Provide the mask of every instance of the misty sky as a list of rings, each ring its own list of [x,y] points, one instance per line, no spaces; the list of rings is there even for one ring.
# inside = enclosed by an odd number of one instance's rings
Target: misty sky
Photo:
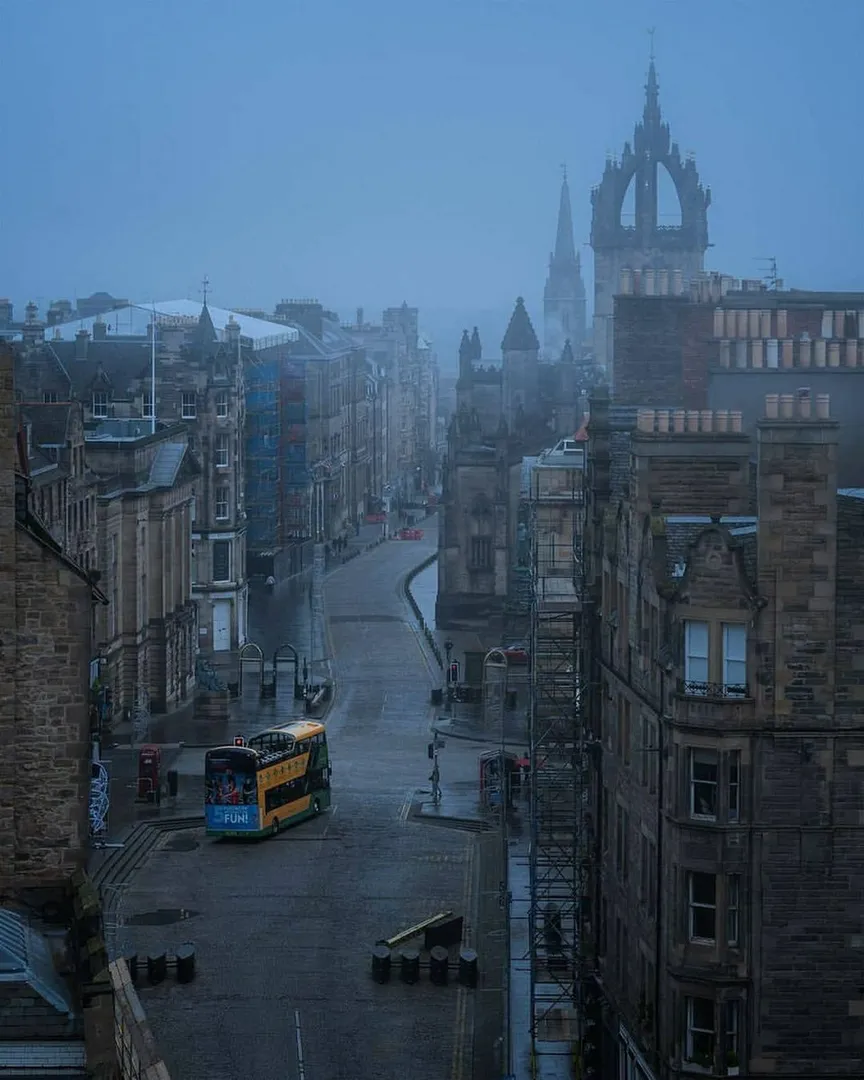
[[[522,293],[537,324],[563,161],[570,175],[577,243],[588,244],[591,188],[601,177],[607,152],[619,153],[641,111],[649,47],[647,28],[653,26],[662,107],[683,153],[694,151],[701,178],[712,189],[710,266],[741,276],[761,276],[760,256],[775,256],[788,286],[860,290],[863,230],[860,47],[864,26],[864,0],[728,0],[720,5],[629,0],[439,0],[0,0],[5,90],[0,105],[4,152],[0,222],[0,292],[17,303],[81,296],[100,288],[137,300],[201,295],[201,278],[208,273],[215,304],[270,307],[281,297],[316,297],[346,315],[362,304],[370,314],[404,299],[425,309],[432,324],[476,313],[492,325]],[[588,278],[591,250],[582,247]]]

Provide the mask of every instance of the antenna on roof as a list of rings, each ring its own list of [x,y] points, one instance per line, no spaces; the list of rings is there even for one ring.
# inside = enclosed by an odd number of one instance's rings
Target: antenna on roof
[[[205,273],[202,283],[203,304],[206,306],[207,303],[209,286],[210,284],[208,276]]]
[[[156,430],[156,318],[155,299],[152,303],[151,344],[151,434],[155,434]]]
[[[782,290],[783,286],[783,280],[779,278],[777,271],[777,260],[775,256],[769,257],[762,257],[759,261],[767,264],[767,269],[763,276],[766,287],[769,291],[775,291]]]

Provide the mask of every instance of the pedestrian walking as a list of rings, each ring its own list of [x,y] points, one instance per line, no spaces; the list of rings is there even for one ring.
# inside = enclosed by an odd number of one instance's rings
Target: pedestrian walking
[[[436,804],[440,803],[442,795],[440,785],[440,773],[437,756],[434,761],[432,773],[429,778],[432,784],[432,792],[433,802]]]

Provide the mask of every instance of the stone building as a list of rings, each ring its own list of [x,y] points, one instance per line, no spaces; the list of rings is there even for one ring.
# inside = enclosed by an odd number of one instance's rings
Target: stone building
[[[13,358],[8,348],[0,346],[0,551],[0,666],[4,674],[4,692],[0,698],[3,754],[0,766],[0,852],[0,890],[5,898],[29,890],[65,888],[71,875],[86,864],[89,839],[87,808],[90,782],[90,673],[94,652],[92,630],[94,611],[105,599],[83,568],[65,554],[35,510],[24,437],[20,437],[13,392]]]
[[[286,300],[277,305],[274,317],[293,327],[300,337],[292,352],[292,358],[304,366],[306,393],[306,466],[312,485],[311,505],[314,535],[329,540],[350,535],[370,510],[371,499],[382,492],[373,489],[381,467],[375,460],[383,445],[374,423],[380,419],[377,409],[377,379],[364,350],[339,323],[337,316],[315,301]]]
[[[840,421],[840,483],[846,486],[864,485],[864,434],[858,421],[864,399],[864,294],[768,289],[762,281],[742,281],[716,273],[700,275],[681,296],[661,295],[656,284],[647,292],[646,273],[622,272],[619,295],[615,299],[615,366],[612,379],[612,398],[616,405],[695,409],[741,409],[745,428],[754,437],[766,393],[794,393],[801,384],[832,396],[834,416]]]
[[[864,503],[859,489],[838,488],[838,423],[829,417],[829,397],[804,391],[767,396],[758,425],[756,465],[740,412],[633,409],[627,433],[602,394],[592,399],[589,429],[586,528],[589,597],[597,613],[585,695],[587,724],[595,743],[592,814],[598,872],[587,901],[599,992],[604,1000],[604,1074],[651,1078],[691,1075],[847,1076],[860,1072],[861,1019],[858,903],[864,884],[861,789],[861,596],[864,579]]]
[[[389,485],[406,498],[435,483],[438,468],[437,423],[439,384],[438,362],[431,339],[420,331],[419,309],[404,304],[384,310],[379,325],[365,322],[363,308],[358,309],[355,324],[344,327],[354,340],[365,348],[368,359],[375,369],[386,416],[382,474]]]
[[[579,426],[581,415],[570,349],[557,364],[540,364],[539,342],[521,296],[517,301],[502,342],[501,363],[482,363],[482,347],[477,329],[471,336],[465,331],[460,348],[456,412],[450,424],[442,481],[436,621],[440,630],[480,631],[487,648],[512,632],[508,612],[519,588],[518,543],[522,494],[523,460],[557,443],[559,438],[572,438]]]
[[[626,143],[620,161],[608,159],[600,184],[592,190],[591,244],[594,254],[594,349],[596,362],[607,375],[612,373],[614,300],[623,270],[642,272],[658,292],[680,295],[703,268],[704,253],[708,246],[707,210],[710,204],[710,189],[703,189],[693,158],[682,159],[677,143],[672,143],[669,126],[662,118],[655,65],[650,63],[642,121],[635,126],[633,144]],[[661,177],[672,181],[680,207],[680,219],[661,219],[659,197]],[[635,201],[632,220],[624,206],[631,190]]]
[[[87,571],[97,566],[96,514],[93,488],[94,478],[86,460],[82,407],[80,402],[29,403],[19,402],[19,416],[27,443],[33,503],[41,519],[65,552]]]
[[[581,272],[581,260],[574,241],[569,185],[565,174],[562,182],[554,252],[550,254],[548,275],[544,291],[544,331],[543,354],[546,362],[556,362],[569,342],[579,361],[586,343],[586,294]]]
[[[192,582],[192,554],[195,505],[201,470],[190,448],[184,424],[163,427],[154,434],[141,433],[139,421],[114,419],[91,426],[85,435],[88,464],[98,479],[94,485],[101,587],[109,602],[96,621],[96,639],[100,656],[100,681],[110,689],[115,712],[145,706],[152,713],[163,713],[187,699],[194,690],[198,622]]]
[[[196,485],[193,560],[194,597],[198,606],[198,647],[206,653],[228,652],[245,643],[247,620],[245,473],[245,397],[244,366],[262,353],[296,340],[296,334],[284,327],[234,315],[228,311],[183,300],[157,303],[151,307],[131,306],[85,320],[52,326],[49,341],[42,335],[22,343],[18,366],[18,392],[23,401],[81,402],[85,425],[113,419],[135,419],[141,434],[182,421],[188,430],[189,444],[202,466]],[[154,370],[157,397],[154,404],[152,385]],[[151,340],[155,312],[155,350]]]

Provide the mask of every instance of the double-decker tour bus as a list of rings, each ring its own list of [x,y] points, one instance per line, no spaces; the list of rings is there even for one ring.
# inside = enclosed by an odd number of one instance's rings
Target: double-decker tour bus
[[[205,817],[207,834],[213,836],[259,837],[275,833],[281,828],[317,814],[330,806],[330,783],[331,769],[324,725],[313,721],[297,721],[266,729],[243,743],[238,738],[237,745],[210,749],[205,755]]]

